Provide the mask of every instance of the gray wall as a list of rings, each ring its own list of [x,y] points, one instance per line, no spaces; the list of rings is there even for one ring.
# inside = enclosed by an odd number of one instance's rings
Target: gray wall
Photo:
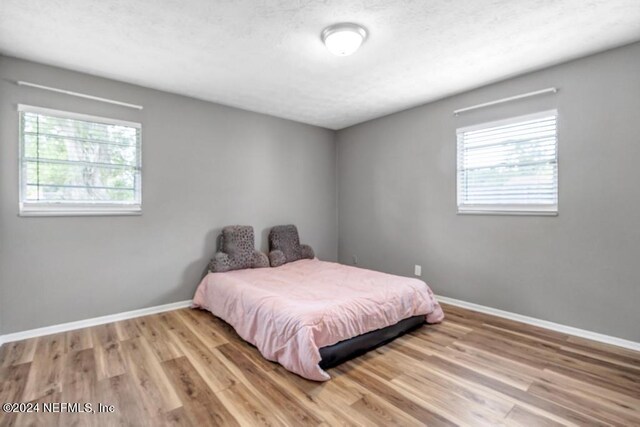
[[[222,226],[233,223],[253,224],[257,231],[259,248],[266,250],[266,232],[272,224],[297,223],[303,240],[312,245],[322,259],[335,260],[339,229],[339,260],[349,264],[356,255],[360,266],[411,276],[414,263],[423,265],[423,277],[439,294],[625,338],[640,341],[638,302],[640,298],[640,201],[638,160],[640,156],[640,44],[633,44],[345,129],[337,133],[284,120],[20,60],[0,56],[0,334],[189,299],[215,248],[215,237]],[[18,218],[18,129],[16,105],[20,103],[142,122],[143,126],[143,216],[125,217]],[[455,184],[455,127],[547,109],[559,109],[560,213],[558,217],[477,216],[456,215]],[[17,86],[19,79],[142,104],[146,107],[139,111]],[[453,109],[550,86],[560,87],[560,93],[452,116]],[[337,221],[336,185],[338,189],[339,225]]]
[[[5,57],[0,59],[0,315],[1,334],[183,300],[190,299],[214,249],[216,236],[222,226],[236,223],[253,225],[258,235],[258,246],[266,250],[266,231],[275,224],[297,223],[303,241],[313,246],[321,259],[335,260],[337,256],[336,151],[333,131],[319,128],[33,63]],[[122,217],[18,218],[18,103],[26,104],[141,122],[143,127],[143,216]],[[140,111],[18,86],[15,80],[23,80],[145,105]]]
[[[438,294],[640,342],[640,185],[640,43],[627,46],[527,75],[338,131],[339,260],[349,264],[355,254],[361,266],[403,275],[413,275],[413,264],[422,264],[424,278]],[[456,127],[548,109],[559,109],[559,217],[456,215]],[[560,87],[560,93],[524,100],[453,116],[454,109],[551,86]]]

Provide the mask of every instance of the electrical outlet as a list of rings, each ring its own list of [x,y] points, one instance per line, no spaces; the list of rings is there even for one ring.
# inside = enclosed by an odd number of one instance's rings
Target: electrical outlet
[[[353,265],[357,265],[358,264],[358,260],[356,255],[353,255],[352,257],[352,261]]]
[[[419,265],[415,265],[414,270],[414,275],[420,277],[421,275],[421,266]]]

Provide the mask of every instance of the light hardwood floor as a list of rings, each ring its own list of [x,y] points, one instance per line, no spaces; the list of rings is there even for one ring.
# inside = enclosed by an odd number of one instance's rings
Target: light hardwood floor
[[[640,353],[593,342],[446,305],[446,321],[440,325],[427,325],[381,348],[329,371],[333,379],[322,384],[305,380],[262,358],[255,348],[243,342],[230,327],[207,312],[186,309],[8,344],[0,348],[0,402],[89,402],[115,405],[115,413],[89,414],[1,414],[0,425],[90,426],[115,425],[149,426],[268,425],[435,425],[521,425],[525,426],[586,425],[640,426]]]

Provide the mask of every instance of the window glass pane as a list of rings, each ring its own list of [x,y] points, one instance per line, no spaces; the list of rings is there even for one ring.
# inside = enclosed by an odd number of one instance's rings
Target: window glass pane
[[[551,112],[507,121],[497,125],[493,124],[458,130],[458,210],[485,208],[499,210],[503,207],[507,207],[511,210],[528,210],[536,206],[554,209],[557,205],[557,145],[556,112]]]
[[[45,201],[49,198],[48,194],[54,195],[54,188],[73,188],[86,188],[87,192],[77,192],[77,194],[93,194],[92,189],[132,190],[131,197],[127,200],[134,201],[135,182],[136,170],[132,169],[109,168],[94,166],[37,162],[26,162],[26,185],[34,187],[41,186],[49,187],[46,194],[41,194],[40,199]],[[95,192],[95,200],[108,201],[109,192]],[[62,198],[56,196],[54,200],[77,200],[73,197],[74,191],[65,191],[66,197]],[[63,194],[62,190],[55,193]],[[84,196],[81,200],[88,200]]]
[[[70,118],[68,113],[29,111],[29,107],[23,107],[21,118],[22,156],[21,160],[22,192],[22,203],[67,205],[76,206],[80,204],[95,205],[131,206],[140,204],[140,131],[138,126],[129,126],[99,118],[94,121],[83,118]]]
[[[25,134],[24,138],[25,144],[25,158],[45,160],[47,159],[80,161],[107,164],[136,166],[137,159],[136,158],[137,146],[120,145],[104,143],[97,143],[93,141],[77,139],[52,135]]]

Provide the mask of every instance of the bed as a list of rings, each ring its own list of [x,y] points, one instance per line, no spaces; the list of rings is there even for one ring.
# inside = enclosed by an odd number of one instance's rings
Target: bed
[[[207,310],[231,325],[243,339],[256,346],[265,358],[279,363],[288,370],[310,380],[325,381],[331,379],[326,369],[385,343],[404,333],[425,323],[436,323],[442,321],[444,315],[431,290],[423,281],[320,260],[314,259],[301,259],[270,268],[249,268],[220,272],[213,272],[204,277],[196,291],[192,306]]]

